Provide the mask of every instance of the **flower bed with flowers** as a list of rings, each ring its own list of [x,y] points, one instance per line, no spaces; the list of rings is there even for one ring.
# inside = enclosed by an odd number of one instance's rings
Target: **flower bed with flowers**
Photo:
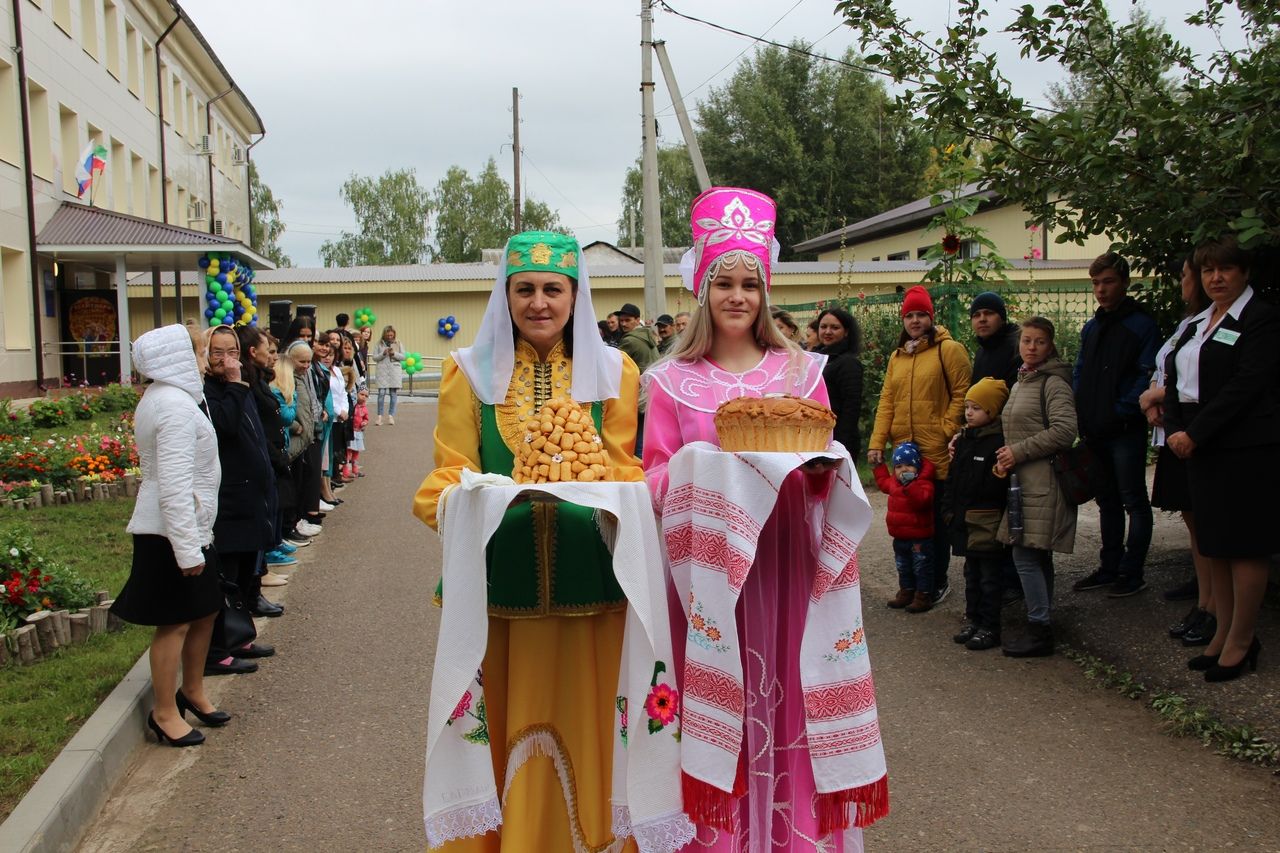
[[[65,489],[78,481],[89,483],[119,481],[127,473],[138,473],[138,457],[133,434],[132,412],[125,412],[85,433],[66,433],[59,431],[43,439],[29,435],[0,434],[0,491],[3,497],[24,497],[42,484],[50,484],[56,489]]]
[[[89,582],[64,565],[37,554],[30,538],[23,534],[10,533],[0,540],[0,636],[20,625],[30,614],[45,610],[76,609],[86,607],[94,603],[94,593]]]

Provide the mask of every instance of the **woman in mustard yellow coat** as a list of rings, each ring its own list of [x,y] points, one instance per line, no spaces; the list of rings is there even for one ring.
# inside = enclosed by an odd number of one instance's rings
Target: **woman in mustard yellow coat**
[[[947,445],[964,425],[964,399],[970,384],[971,362],[964,346],[952,339],[946,329],[935,325],[932,301],[925,287],[915,286],[906,291],[901,309],[904,329],[897,349],[891,354],[886,370],[868,451],[868,461],[873,467],[884,461],[884,449],[911,440],[936,467],[934,561],[935,603],[939,602],[950,592],[947,577],[950,549],[940,514],[943,490],[950,463]]]
[[[502,808],[501,829],[452,841],[441,848],[451,851],[544,851],[603,850],[612,843],[610,801],[615,703],[627,602],[612,570],[612,558],[595,525],[591,509],[571,504],[528,501],[512,505],[487,547],[489,634],[483,665],[484,704],[461,709],[458,721],[489,742]],[[577,243],[572,237],[546,232],[526,232],[510,238],[504,257],[505,276],[500,276],[474,346],[457,351],[444,365],[435,435],[434,470],[424,481],[415,497],[414,514],[434,528],[448,488],[460,482],[462,469],[510,476],[527,420],[551,399],[571,395],[594,419],[616,481],[644,481],[635,455],[639,374],[632,360],[601,342]]]

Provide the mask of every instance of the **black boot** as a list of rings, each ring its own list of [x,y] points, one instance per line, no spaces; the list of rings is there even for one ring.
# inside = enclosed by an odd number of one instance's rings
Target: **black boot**
[[[1030,657],[1040,657],[1052,655],[1054,650],[1054,644],[1052,626],[1048,623],[1029,622],[1027,635],[1006,644],[1003,649],[1003,655],[1011,657],[1019,658]]]

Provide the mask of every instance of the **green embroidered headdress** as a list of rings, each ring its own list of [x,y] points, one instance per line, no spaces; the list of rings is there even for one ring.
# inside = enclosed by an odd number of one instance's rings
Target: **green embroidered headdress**
[[[577,279],[580,249],[577,240],[572,236],[546,231],[529,231],[512,236],[507,243],[505,264],[507,276],[523,271],[540,271],[558,273]]]

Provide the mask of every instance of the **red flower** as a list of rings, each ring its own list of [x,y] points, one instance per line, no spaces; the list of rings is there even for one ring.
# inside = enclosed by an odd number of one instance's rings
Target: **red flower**
[[[960,251],[961,243],[959,237],[953,234],[946,234],[942,241],[942,246],[943,252],[947,255],[955,255]]]
[[[675,689],[665,684],[657,684],[652,690],[645,702],[645,709],[650,718],[664,726],[673,722],[679,709],[679,694]]]
[[[472,695],[470,691],[466,691],[450,716],[450,721],[457,720],[464,716],[471,706],[472,700]]]

